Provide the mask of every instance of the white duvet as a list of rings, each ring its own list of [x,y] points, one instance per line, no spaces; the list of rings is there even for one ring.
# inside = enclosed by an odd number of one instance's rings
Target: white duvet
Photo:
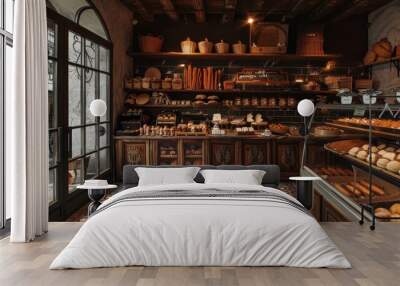
[[[278,266],[350,268],[350,264],[341,252],[330,239],[314,218],[291,206],[257,199],[211,198],[188,198],[181,200],[174,198],[162,198],[138,201],[126,201],[116,204],[89,218],[72,240],[51,264],[50,269],[106,267],[135,265],[156,266]],[[130,192],[174,190],[201,190],[213,188],[232,190],[255,189],[278,194],[294,199],[278,190],[264,187],[233,184],[184,184],[130,188],[117,194],[102,204],[101,208]]]

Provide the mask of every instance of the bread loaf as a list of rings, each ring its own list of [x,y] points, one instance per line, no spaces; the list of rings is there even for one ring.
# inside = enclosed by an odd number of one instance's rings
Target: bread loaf
[[[386,166],[389,162],[389,160],[384,158],[381,158],[377,160],[376,164],[377,166],[382,168],[386,168]]]
[[[365,56],[363,60],[364,65],[369,65],[375,62],[377,57],[376,53],[373,51],[368,51]]]
[[[358,147],[354,147],[352,148],[348,151],[348,153],[349,155],[356,156],[357,154],[360,150],[360,148]]]
[[[390,212],[393,214],[399,214],[400,216],[400,203],[397,203],[393,204],[390,208]]]
[[[384,208],[379,208],[375,209],[375,216],[379,218],[390,218],[392,214],[388,209]]]
[[[386,148],[386,144],[381,144],[377,146],[377,149],[382,150]]]
[[[381,158],[385,158],[391,161],[394,160],[395,160],[396,156],[396,153],[392,152],[387,152],[381,156],[383,157]]]
[[[393,147],[386,147],[385,150],[387,152],[395,152],[396,149]]]
[[[358,158],[362,160],[365,160],[366,159],[368,155],[367,151],[362,150],[358,152],[356,156]]]
[[[386,166],[386,169],[392,172],[398,173],[400,170],[400,162],[396,161],[392,160],[394,161],[390,161]]]
[[[378,153],[378,155],[382,156],[387,153],[385,150],[380,150]]]
[[[376,153],[372,153],[371,156],[371,160],[372,164],[376,164],[376,163],[378,159],[378,155]],[[369,164],[370,158],[370,156],[367,156],[366,160]]]
[[[378,56],[376,57],[386,58],[390,58],[392,55],[392,46],[390,42],[389,42],[387,38],[385,38],[374,44],[372,48],[373,52]]]
[[[368,144],[364,144],[362,147],[363,150],[368,151],[369,149],[369,145]]]
[[[373,153],[377,153],[379,150],[376,146],[372,146],[371,148],[371,152]]]

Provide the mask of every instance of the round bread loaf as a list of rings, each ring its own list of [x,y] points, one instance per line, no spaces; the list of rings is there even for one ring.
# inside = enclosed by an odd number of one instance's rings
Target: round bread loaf
[[[199,94],[195,96],[195,100],[197,101],[202,100],[206,100],[207,98],[207,96],[202,94]]]
[[[362,150],[358,152],[356,156],[358,158],[362,160],[365,160],[366,159],[368,155],[367,151]]]
[[[369,145],[368,144],[364,144],[362,147],[363,150],[368,151],[369,149]]]
[[[396,153],[400,153],[400,148],[398,148],[397,150],[396,148]]]
[[[394,161],[390,161],[386,166],[386,169],[392,172],[398,173],[400,170],[400,162],[393,160]]]
[[[371,152],[373,153],[377,153],[379,150],[376,146],[372,146],[371,148]]]
[[[379,218],[390,218],[392,214],[388,209],[384,208],[376,208],[375,211],[375,216],[377,216]]]
[[[390,208],[390,212],[393,214],[400,214],[400,203],[397,203],[393,204]]]
[[[374,63],[377,57],[376,53],[373,51],[368,51],[365,56],[363,60],[363,62],[366,66],[367,65]]]
[[[355,147],[351,148],[348,152],[348,154],[352,156],[356,156],[356,155],[360,150],[360,148],[358,147]]]
[[[394,160],[395,160],[396,156],[396,153],[392,152],[387,152],[381,156],[383,157],[381,158],[385,158],[391,161]]]
[[[396,160],[400,161],[400,154],[397,154],[396,159]]]
[[[386,166],[389,162],[389,160],[384,158],[381,158],[377,160],[376,164],[377,166],[382,168],[386,168]]]
[[[396,218],[396,219],[400,218],[400,214],[391,214],[390,218]]]

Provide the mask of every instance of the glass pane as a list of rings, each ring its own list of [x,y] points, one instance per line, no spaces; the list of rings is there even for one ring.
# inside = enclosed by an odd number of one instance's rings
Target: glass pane
[[[80,128],[74,128],[76,129],[72,129],[71,134],[70,142],[70,146],[69,151],[70,149],[70,154],[69,158],[73,158],[81,155],[82,153],[82,129]]]
[[[84,153],[88,153],[96,150],[96,127],[94,126],[88,126],[90,127],[86,127],[86,152]]]
[[[99,46],[93,42],[89,40],[85,39],[85,61],[84,65],[87,67],[94,69],[98,69],[98,52]]]
[[[79,24],[89,30],[103,38],[106,39],[108,38],[105,30],[103,26],[101,21],[94,10],[90,9],[91,10],[85,10],[81,15]]]
[[[109,50],[103,47],[100,47],[100,70],[107,72],[109,72],[110,68],[110,54]]]
[[[54,57],[58,56],[57,55],[56,44],[56,31],[57,27],[55,23],[48,19],[48,25],[47,23],[48,29],[48,55]]]
[[[93,178],[97,176],[97,167],[98,163],[97,161],[97,157],[96,153],[94,153],[89,156],[85,157],[85,171],[86,169],[85,175],[85,179],[88,179]]]
[[[57,131],[53,131],[55,132],[50,132],[49,137],[49,166],[51,167],[57,164],[57,153],[58,147],[57,149],[58,139],[58,135]]]
[[[49,171],[49,176],[48,195],[48,200],[49,204],[51,204],[55,202],[57,200],[56,195],[57,186],[56,181],[57,175],[57,171],[56,169],[52,169],[50,170]]]
[[[110,124],[102,124],[99,126],[100,148],[111,145],[110,144]]]
[[[69,32],[69,60],[71,63],[82,64],[82,58],[81,54],[82,48],[82,39],[79,35],[72,32]]]
[[[76,186],[81,184],[84,182],[84,178],[83,174],[85,166],[84,165],[84,160],[82,159],[77,159],[79,160],[75,160],[68,163],[68,189],[69,193],[70,193],[76,190]]]
[[[107,75],[102,73],[100,73],[100,94],[99,98],[105,101],[107,105],[107,111],[105,115],[101,117],[100,116],[100,121],[109,121],[110,119],[110,105],[111,107],[110,100],[110,82],[109,78],[111,78]]]
[[[63,0],[50,0],[46,1],[49,2],[48,4],[51,8],[65,17],[66,17],[75,22],[75,17],[77,12],[80,8],[88,5],[88,2],[85,0],[67,0],[69,1]]]
[[[57,79],[56,75],[57,69],[57,64],[54,60],[49,60],[48,63],[48,97],[49,119],[49,128],[56,128],[57,126],[57,112],[56,93],[56,87]]]
[[[5,0],[5,28],[8,32],[13,33],[13,29],[14,13],[14,0]]]
[[[81,79],[82,69],[75,66],[69,65],[69,79],[68,86],[69,92],[68,96],[69,100],[69,126],[74,126],[81,125]]]
[[[95,122],[95,117],[91,114],[90,109],[90,105],[92,101],[96,98],[96,90],[97,92],[96,84],[98,73],[93,71],[94,70],[86,69],[85,75],[86,89],[86,123],[91,123]]]
[[[100,151],[100,173],[101,173],[109,169],[110,169],[110,151],[108,148]]]

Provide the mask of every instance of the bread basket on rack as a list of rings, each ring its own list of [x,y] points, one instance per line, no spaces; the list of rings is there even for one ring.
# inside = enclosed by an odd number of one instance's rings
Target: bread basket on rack
[[[232,45],[233,53],[236,54],[242,54],[246,53],[246,45],[244,44],[240,41],[238,41],[238,42]]]
[[[209,39],[205,38],[205,40],[198,43],[199,51],[202,54],[211,53],[213,48],[213,43],[207,40]]]
[[[183,53],[194,53],[196,52],[197,44],[194,42],[189,39],[191,38],[187,38],[187,39],[181,42],[181,49]]]
[[[220,42],[215,44],[215,48],[217,53],[221,54],[228,53],[229,51],[229,44],[224,42],[222,39]]]

